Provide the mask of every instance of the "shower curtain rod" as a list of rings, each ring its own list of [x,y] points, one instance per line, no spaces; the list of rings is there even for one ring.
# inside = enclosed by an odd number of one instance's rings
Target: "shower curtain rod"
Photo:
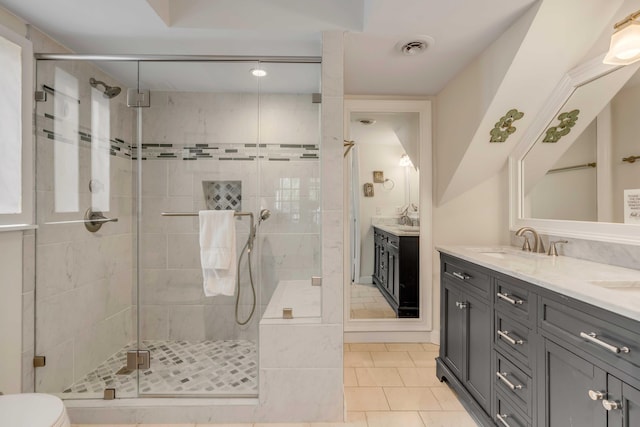
[[[34,58],[40,60],[76,60],[99,61],[138,61],[143,62],[147,61],[154,62],[252,62],[275,63],[302,63],[317,64],[322,63],[322,58],[318,56],[245,56],[239,55],[235,56],[231,55],[131,55],[127,54],[121,55],[74,54],[35,53]]]

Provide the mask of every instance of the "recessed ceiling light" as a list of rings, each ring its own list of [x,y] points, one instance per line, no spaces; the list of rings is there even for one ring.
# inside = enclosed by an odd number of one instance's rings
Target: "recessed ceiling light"
[[[405,55],[412,56],[424,53],[427,49],[435,44],[435,40],[431,37],[427,36],[417,36],[402,40],[396,44],[396,49]]]
[[[265,70],[258,68],[254,68],[250,70],[252,74],[253,75],[257,77],[263,77],[267,75],[267,73]]]

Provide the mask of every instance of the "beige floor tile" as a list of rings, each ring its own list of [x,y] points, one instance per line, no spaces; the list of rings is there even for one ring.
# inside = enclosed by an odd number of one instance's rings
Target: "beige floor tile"
[[[367,412],[368,427],[424,427],[424,424],[418,412],[412,412]]]
[[[479,427],[465,411],[430,411],[428,412],[419,412],[426,426],[430,427]]]
[[[352,351],[350,352],[344,353],[344,367],[373,367],[374,363],[369,352],[356,352]]]
[[[416,367],[435,367],[436,365],[435,359],[440,355],[436,352],[428,352],[420,351],[418,352],[409,352],[409,354],[414,363]]]
[[[440,382],[436,375],[436,367],[428,367],[424,368],[397,368],[399,374],[403,382],[406,387],[431,387],[446,386],[446,384]]]
[[[256,427],[310,427],[310,423],[257,423],[252,426]]]
[[[375,351],[387,351],[386,349],[386,345],[383,343],[351,343],[350,345],[352,349],[352,351],[366,351],[370,352]]]
[[[363,412],[348,411],[347,414],[347,422],[353,424],[354,427],[368,427],[367,424],[366,414],[367,413]]]
[[[357,379],[355,368],[344,368],[344,386],[349,387],[356,387],[359,385]]]
[[[452,411],[464,411],[464,408],[457,398],[456,394],[447,387],[435,387],[431,389],[436,398],[442,407],[443,410]]]
[[[424,349],[421,343],[388,343],[386,344],[388,351],[424,351]]]
[[[197,425],[192,423],[182,424],[168,424],[164,423],[162,424],[139,424],[136,426],[141,427],[194,427]],[[119,426],[114,426],[110,424],[107,426],[112,427],[121,427]]]
[[[382,388],[380,387],[344,387],[347,407],[348,411],[389,411],[389,406]]]
[[[407,352],[401,352],[372,352],[371,356],[375,367],[415,367],[415,365]]]
[[[348,343],[343,343],[343,351],[346,352],[350,351],[350,344]]]
[[[439,345],[431,343],[422,343],[422,347],[424,348],[424,351],[433,352],[439,352]]]
[[[358,384],[360,386],[375,386],[379,387],[384,386],[403,386],[404,384],[396,368],[355,368]]]
[[[196,427],[253,427],[253,424],[249,423],[250,424],[239,424],[235,423],[237,424],[196,424]],[[147,426],[141,425],[138,426],[141,427],[145,427]]]
[[[401,387],[385,387],[384,391],[392,411],[406,411],[429,410],[439,410],[443,409],[434,395],[431,388],[425,387],[413,387],[409,388]]]

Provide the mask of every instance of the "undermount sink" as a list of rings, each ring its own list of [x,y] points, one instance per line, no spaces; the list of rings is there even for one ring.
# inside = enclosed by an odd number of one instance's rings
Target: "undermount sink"
[[[592,284],[601,287],[619,290],[640,291],[640,281],[628,280],[595,280],[589,282]]]
[[[486,252],[481,252],[479,253],[485,255],[500,259],[505,259],[507,253],[503,251],[488,251]]]

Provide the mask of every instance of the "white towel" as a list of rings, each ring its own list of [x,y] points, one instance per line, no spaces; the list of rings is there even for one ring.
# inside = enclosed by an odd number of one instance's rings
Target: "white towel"
[[[236,274],[236,237],[234,219],[234,210],[209,210],[199,212],[201,261],[204,283],[203,281],[204,293],[207,296],[226,295],[230,296],[234,295]]]

